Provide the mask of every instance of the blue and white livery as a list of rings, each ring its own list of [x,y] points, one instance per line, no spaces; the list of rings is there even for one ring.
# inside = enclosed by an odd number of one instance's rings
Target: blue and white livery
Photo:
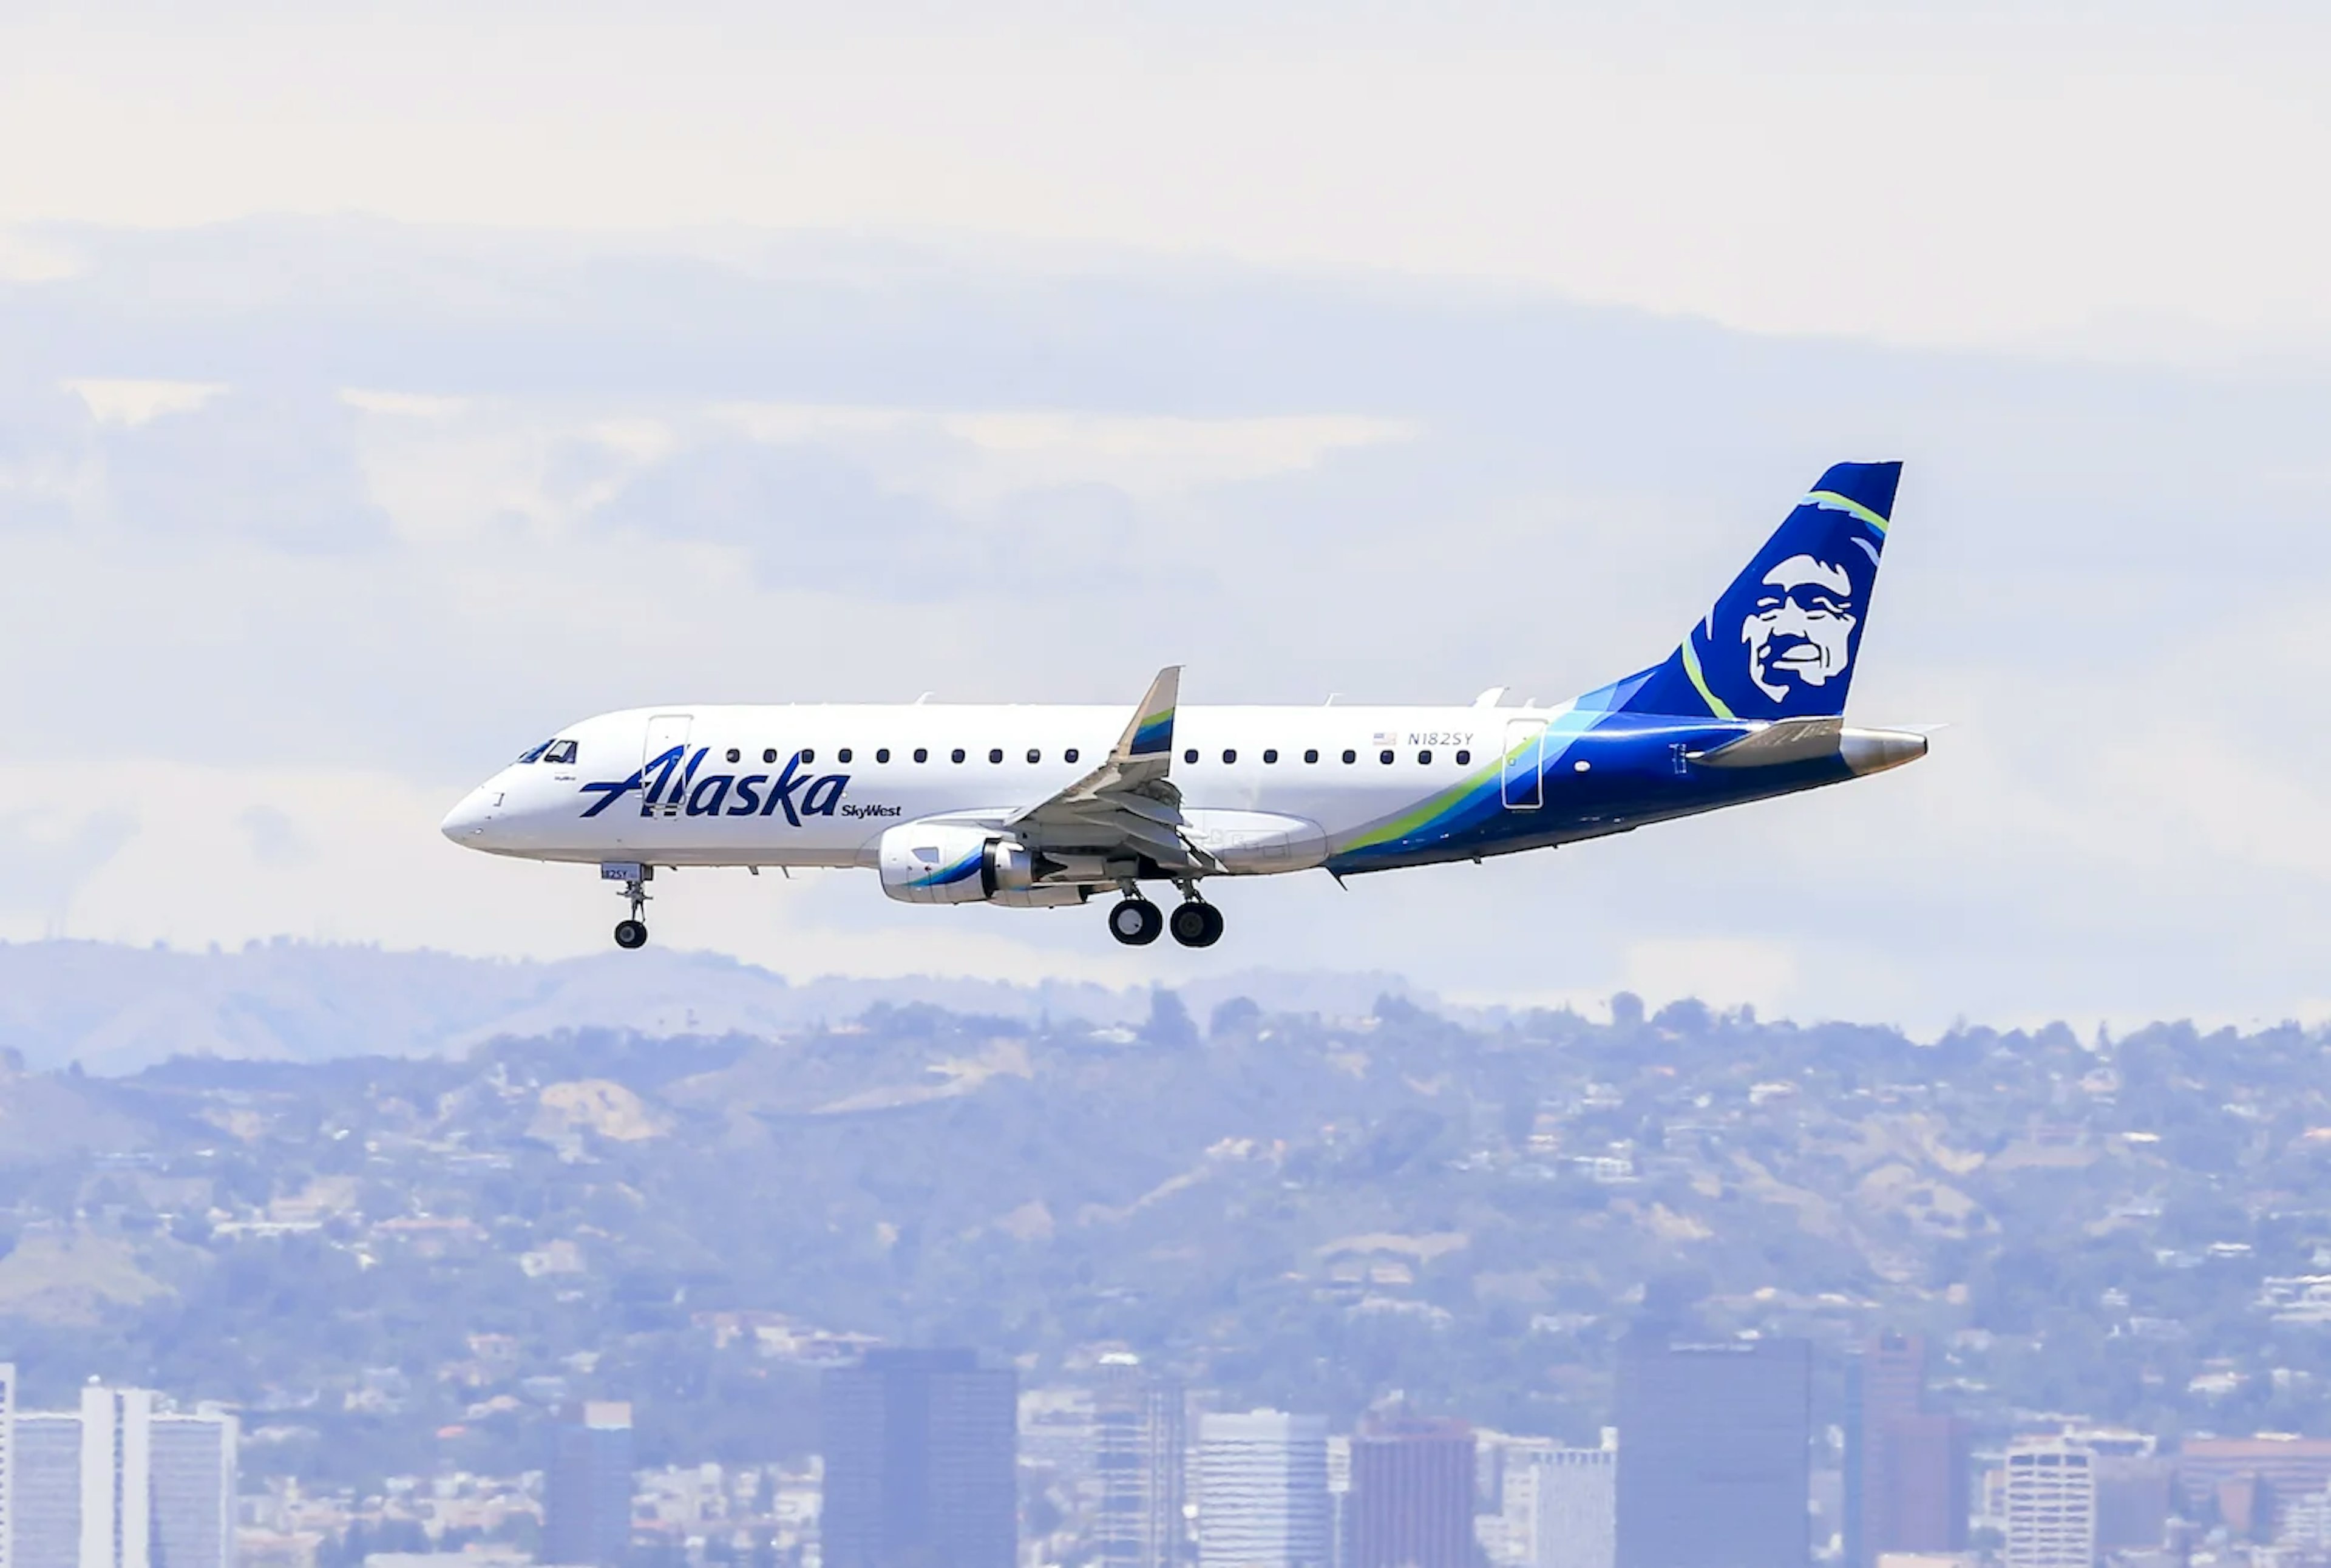
[[[1114,892],[1107,924],[1118,942],[1145,946],[1167,929],[1185,946],[1212,946],[1223,920],[1203,889],[1209,879],[1322,869],[1339,876],[1546,848],[1835,783],[1917,760],[1927,748],[1920,733],[1846,727],[1842,720],[1896,498],[1898,462],[1832,467],[1663,661],[1555,708],[1503,706],[1496,690],[1464,707],[1180,707],[1178,666],[1163,670],[1135,708],[931,705],[666,706],[604,714],[565,729],[472,792],[444,819],[443,832],[462,847],[537,860],[597,864],[630,901],[615,939],[629,949],[647,940],[642,915],[656,868],[867,867],[891,898],[925,904],[1072,905]],[[1169,919],[1141,890],[1146,882],[1180,890]]]

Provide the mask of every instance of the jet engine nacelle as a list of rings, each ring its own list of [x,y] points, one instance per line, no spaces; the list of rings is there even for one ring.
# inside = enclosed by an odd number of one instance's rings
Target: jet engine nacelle
[[[1058,902],[1080,902],[1081,893],[1074,889],[1037,889],[1031,851],[1016,841],[985,827],[952,823],[905,823],[887,830],[879,841],[878,864],[883,891],[893,899],[921,904],[951,904],[992,900],[1018,904],[1054,901],[1042,895],[1066,894]]]

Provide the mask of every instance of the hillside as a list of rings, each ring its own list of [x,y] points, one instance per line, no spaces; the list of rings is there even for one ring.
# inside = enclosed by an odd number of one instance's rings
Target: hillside
[[[81,1128],[0,1168],[0,1345],[24,1364],[33,1404],[100,1371],[243,1402],[269,1437],[253,1463],[347,1472],[419,1461],[439,1442],[481,1464],[567,1391],[637,1400],[649,1453],[671,1459],[778,1452],[804,1440],[812,1370],[861,1336],[968,1343],[1013,1356],[1039,1382],[1105,1344],[1125,1343],[1223,1395],[1347,1414],[1387,1389],[1508,1429],[1588,1434],[1607,1417],[1611,1345],[1641,1315],[1812,1335],[1830,1347],[1881,1326],[1925,1328],[1946,1349],[1953,1401],[1996,1432],[2032,1408],[2176,1430],[2323,1430],[2331,1350],[2292,1279],[2331,1265],[2331,1076],[2322,1035],[2291,1028],[2243,1036],[2161,1025],[2115,1041],[1966,1029],[1925,1047],[1884,1029],[1768,1023],[1681,1003],[1647,1020],[1622,997],[1608,1026],[1556,1012],[1476,1026],[1395,1000],[1341,1020],[1225,1000],[1202,1022],[1166,993],[1137,1028],[877,1005],[856,1021],[771,1034],[651,1038],[605,1030],[498,1039],[460,1056],[285,1063],[186,1060],[119,1079],[14,1073],[0,1087],[0,1125]]]

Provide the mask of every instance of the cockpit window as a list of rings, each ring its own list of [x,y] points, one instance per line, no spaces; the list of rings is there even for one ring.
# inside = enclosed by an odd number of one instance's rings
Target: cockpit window
[[[572,739],[562,739],[551,743],[542,755],[546,763],[560,765],[573,765],[577,759],[577,743]]]
[[[522,754],[516,761],[520,765],[530,765],[539,761],[556,742],[546,742],[538,745]]]

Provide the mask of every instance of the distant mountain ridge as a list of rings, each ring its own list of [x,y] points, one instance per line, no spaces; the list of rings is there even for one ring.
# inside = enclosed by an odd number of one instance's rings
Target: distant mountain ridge
[[[801,982],[720,955],[665,950],[543,962],[478,959],[435,952],[279,941],[205,952],[76,941],[0,944],[0,1050],[15,1050],[28,1069],[126,1075],[179,1055],[310,1062],[353,1056],[453,1056],[498,1035],[540,1036],[566,1029],[608,1029],[652,1037],[733,1033],[766,1037],[813,1023],[852,1019],[877,1003],[923,1003],[1016,1019],[1079,1018],[1100,1024],[1138,1022],[1149,1013],[1149,990],[1050,982],[1028,986],[975,979],[819,977]],[[1201,1016],[1219,1001],[1242,994],[1278,1011],[1361,1014],[1383,993],[1426,1000],[1399,977],[1377,974],[1289,974],[1254,970],[1184,987],[1185,1003]]]

